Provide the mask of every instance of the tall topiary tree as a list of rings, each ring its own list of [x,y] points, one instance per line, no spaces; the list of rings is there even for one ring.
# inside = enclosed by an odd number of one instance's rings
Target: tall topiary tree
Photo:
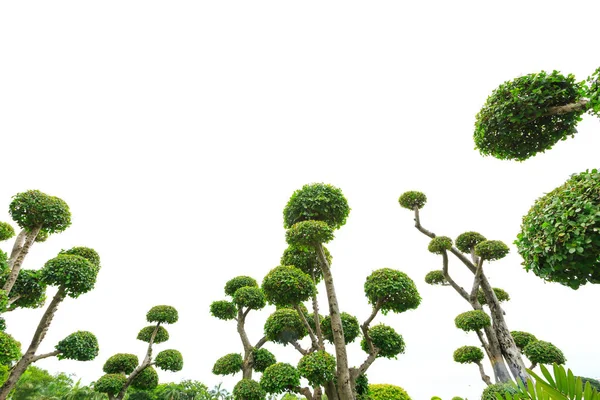
[[[421,225],[420,210],[426,204],[427,198],[422,192],[410,191],[400,195],[399,202],[401,207],[414,211],[415,228],[431,239],[428,247],[429,251],[442,257],[442,270],[433,271],[426,275],[427,283],[450,286],[474,309],[457,317],[456,324],[459,329],[475,332],[491,364],[496,382],[507,382],[511,380],[510,371],[514,378],[525,382],[527,378],[526,369],[519,351],[508,329],[500,301],[510,298],[505,291],[492,287],[484,271],[484,262],[499,260],[508,254],[510,248],[500,241],[488,240],[478,232],[466,232],[458,236],[455,243],[449,237],[438,236]],[[471,290],[467,291],[454,280],[449,271],[449,253],[455,256],[473,275]],[[487,305],[490,312],[489,316],[483,309],[483,304]]]
[[[106,393],[110,400],[122,400],[125,396],[129,387],[141,390],[152,390],[158,386],[158,375],[154,367],[155,366],[163,370],[177,372],[183,368],[183,359],[180,352],[172,349],[162,350],[153,359],[153,345],[165,342],[169,339],[169,333],[161,324],[172,324],[178,322],[178,312],[173,306],[159,305],[151,308],[146,315],[147,322],[154,324],[141,329],[137,336],[138,340],[148,343],[147,351],[143,360],[140,364],[138,358],[135,354],[119,353],[112,356],[105,362],[103,369],[105,374],[96,381],[94,388],[97,392]]]
[[[382,324],[371,326],[378,313],[401,313],[418,307],[421,299],[413,281],[404,273],[388,268],[373,271],[366,280],[364,290],[372,309],[371,315],[360,325],[356,317],[340,311],[331,266],[331,255],[323,245],[333,239],[335,230],[344,225],[350,210],[347,201],[339,189],[325,184],[310,184],[293,193],[284,210],[284,224],[288,246],[281,259],[281,265],[271,270],[264,278],[260,288],[253,278],[243,276],[232,279],[225,286],[225,294],[232,298],[213,302],[210,307],[211,315],[223,320],[235,320],[244,348],[244,354],[234,353],[223,356],[214,364],[213,373],[225,375],[242,372],[243,378],[233,391],[234,399],[264,399],[267,393],[274,394],[288,392],[301,394],[309,400],[320,400],[325,392],[329,400],[353,400],[365,397],[367,388],[365,373],[378,357],[393,358],[404,352],[404,339],[392,328]],[[263,308],[266,302],[277,307],[264,324],[264,336],[252,346],[244,328],[245,320],[250,310]],[[274,356],[261,347],[267,342],[292,345],[302,356],[296,367],[285,363],[277,363]],[[362,334],[361,347],[368,354],[361,366],[349,367],[346,347]],[[324,285],[327,295],[329,313],[321,315],[316,288]],[[251,380],[253,371],[263,372],[260,381]],[[308,386],[301,386],[300,378],[306,379]],[[310,314],[304,302],[312,308]]]

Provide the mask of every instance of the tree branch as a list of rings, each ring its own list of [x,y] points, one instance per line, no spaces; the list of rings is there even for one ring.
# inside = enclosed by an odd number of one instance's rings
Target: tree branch
[[[293,342],[290,342],[294,348],[298,351],[303,355],[305,355],[309,354],[309,351],[302,348],[300,344],[296,341],[291,341]]]
[[[20,249],[16,254],[16,256],[13,260],[12,255],[9,261],[9,267],[12,269],[2,289],[6,292],[6,295],[9,295],[18,277],[22,264],[41,228],[41,225],[40,225],[27,232],[23,244]],[[21,239],[21,232],[18,237],[16,242]],[[13,246],[13,253],[15,249]]]
[[[559,106],[550,107],[547,112],[543,116],[552,115],[560,115],[583,110],[587,110],[589,101],[584,99],[577,102],[565,105]]]
[[[315,324],[316,335],[318,340],[318,345],[320,350],[324,350],[325,348],[323,335],[321,327],[318,303],[316,292],[315,292],[312,297],[313,313],[313,317]],[[314,269],[311,273],[312,279],[316,286],[316,279]]]
[[[477,302],[477,296],[481,283],[483,271],[483,259],[479,259],[477,264],[477,268],[474,279],[473,283],[473,287],[469,298],[471,303],[473,303]]]
[[[319,348],[318,346],[318,342],[314,332],[308,322],[304,314],[300,308],[299,305],[295,305],[294,308],[296,310],[300,317],[303,323],[307,329],[310,337],[311,339],[312,346],[315,348]]]
[[[256,344],[254,347],[256,349],[260,349],[268,340],[266,336],[263,336]]]
[[[485,372],[482,364],[480,363],[482,362],[476,362],[477,366],[478,365],[481,377],[484,382],[489,386],[492,384],[489,376],[485,374]]]
[[[445,279],[455,290],[457,292],[467,301],[469,301],[469,294],[453,280],[449,274],[449,268],[448,266],[449,262],[447,252],[443,250],[442,254],[443,260],[443,269],[442,271]]]
[[[306,400],[314,400],[314,398],[310,388],[306,387],[297,387],[293,390],[297,393],[299,393],[303,395],[308,399]]]
[[[43,359],[55,356],[61,353],[59,352],[61,351],[56,350],[55,351],[48,353],[34,356],[31,360],[31,363],[33,363],[41,359]]]

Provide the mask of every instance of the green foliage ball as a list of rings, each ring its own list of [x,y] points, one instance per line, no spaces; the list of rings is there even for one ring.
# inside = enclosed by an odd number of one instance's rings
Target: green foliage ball
[[[157,367],[161,368],[162,370],[176,372],[182,370],[183,366],[183,359],[182,355],[179,351],[172,349],[168,349],[162,351],[158,353],[154,361]]]
[[[301,270],[308,275],[312,277],[314,273],[315,283],[318,283],[322,278],[322,273],[320,265],[320,259],[316,249],[311,246],[296,246],[290,245],[284,252],[281,261],[281,265],[291,265]],[[332,257],[328,250],[324,246],[323,248],[328,265],[331,265]]]
[[[576,133],[576,125],[585,110],[559,115],[549,115],[549,108],[569,104],[579,101],[582,88],[576,83],[573,75],[564,76],[554,70],[550,75],[543,71],[536,74],[529,74],[504,83],[494,90],[476,117],[474,139],[476,147],[483,156],[491,155],[500,159],[524,160],[550,148],[560,140],[564,140]]]
[[[95,359],[99,352],[98,340],[93,333],[86,331],[78,331],[71,334],[61,341],[55,346],[55,349],[60,352],[57,356],[58,360],[67,359],[82,361],[89,361]]]
[[[213,374],[220,375],[233,375],[241,370],[243,365],[243,360],[242,356],[238,353],[230,353],[218,359],[215,363],[212,370]]]
[[[389,384],[369,384],[369,390],[370,400],[411,400],[411,399],[405,390],[401,387]]]
[[[71,225],[71,215],[68,205],[62,200],[56,197],[45,194],[36,189],[14,195],[9,207],[9,211],[13,219],[20,227],[29,231],[39,227],[50,234],[63,231]]]
[[[94,288],[99,268],[86,259],[80,256],[62,254],[46,262],[41,271],[42,280],[48,285],[55,286],[59,286],[65,289],[65,293],[72,298],[76,298],[83,294],[88,292]]]
[[[586,94],[588,98],[588,112],[593,115],[600,117],[600,68],[597,68],[591,76],[587,78],[586,85]]]
[[[300,386],[300,376],[298,370],[290,364],[284,363],[276,363],[265,369],[260,381],[260,386],[268,393],[273,394],[277,394],[291,391],[295,388]]]
[[[40,243],[44,242],[48,239],[49,235],[49,234],[46,230],[42,229],[41,229],[35,239],[35,242]]]
[[[401,313],[411,309],[416,309],[421,302],[421,298],[413,281],[403,272],[387,268],[383,268],[372,272],[367,278],[364,287],[365,293],[370,304],[374,305],[379,304],[383,313],[385,314],[390,311],[397,313]]]
[[[100,268],[100,257],[98,253],[93,249],[87,247],[83,247],[74,247],[68,250],[63,250],[58,254],[62,255],[66,254],[67,255],[73,255],[80,256],[86,259],[94,265]]]
[[[108,358],[103,367],[103,371],[108,374],[120,374],[120,373],[128,375],[135,370],[139,363],[138,357],[133,354],[122,353],[118,353]]]
[[[476,331],[484,328],[491,325],[491,321],[489,316],[483,311],[479,310],[472,310],[459,314],[455,319],[455,323],[456,327],[466,332],[471,331]]]
[[[298,314],[295,310],[286,308],[281,308],[272,313],[267,319],[264,326],[264,333],[268,340],[285,345],[293,341],[301,339],[308,334],[307,330]]]
[[[265,295],[261,289],[257,287],[242,287],[236,291],[233,297],[233,302],[239,307],[247,307],[251,309],[257,310],[261,309],[265,307],[266,303]]]
[[[266,393],[261,387],[259,383],[251,379],[243,379],[235,385],[232,393],[234,400],[264,400],[266,397]]]
[[[481,400],[497,400],[496,394],[503,397],[507,394],[511,396],[519,392],[513,383],[497,383],[491,385],[484,389],[483,394],[482,392]]]
[[[7,295],[5,290],[1,289],[0,290],[0,313],[4,311],[7,308],[9,300],[9,296]]]
[[[366,374],[361,374],[356,378],[355,383],[355,389],[357,393],[358,396],[357,400],[364,400],[362,399],[368,400],[369,386],[368,379]]]
[[[286,231],[286,240],[288,244],[298,246],[313,246],[320,243],[326,243],[334,239],[333,230],[331,227],[324,222],[320,221],[309,220],[307,221],[302,221],[295,224]]]
[[[137,335],[137,339],[145,342],[149,343],[156,326],[148,326],[141,329]],[[163,326],[159,326],[155,337],[153,343],[158,344],[166,341],[170,338],[168,332]]]
[[[268,367],[276,363],[276,357],[269,351],[263,348],[258,349],[253,349],[253,368],[255,371],[262,372]]]
[[[526,332],[520,331],[511,331],[510,333],[517,347],[522,351],[528,344],[532,342],[537,341],[537,338],[532,334]]]
[[[587,283],[600,283],[600,172],[596,169],[573,175],[564,184],[537,200],[522,221],[521,230],[515,243],[522,258],[524,267],[546,281],[557,282],[575,289]]]
[[[374,346],[380,350],[376,357],[393,358],[395,360],[398,354],[403,354],[405,350],[405,343],[403,337],[394,330],[393,328],[383,324],[379,324],[370,328],[368,332]],[[367,341],[363,338],[361,342],[361,348],[368,354],[369,350]]]
[[[446,236],[440,236],[433,238],[430,242],[428,246],[428,250],[432,253],[437,254],[441,254],[445,251],[451,249],[453,244],[452,239]]]
[[[46,290],[47,286],[42,277],[41,270],[35,270],[21,269],[13,287],[11,291],[11,297],[18,299],[11,304],[10,309],[21,308],[31,308],[33,309],[42,307],[44,305],[46,298]],[[9,274],[7,273],[0,275],[0,287],[4,286]]]
[[[346,344],[352,343],[360,334],[360,328],[359,323],[357,318],[347,313],[343,312],[340,315],[342,323],[344,338]],[[331,324],[331,319],[330,315],[326,315],[321,321],[321,328],[324,339],[328,341],[333,344],[334,343],[333,332]]]
[[[147,366],[133,379],[131,383],[131,387],[142,390],[151,390],[157,387],[159,379],[157,371],[151,366]]]
[[[243,287],[258,287],[258,284],[256,280],[248,276],[239,276],[232,279],[227,282],[224,288],[226,295],[233,297],[233,296],[237,290]]]
[[[19,360],[21,357],[21,346],[20,342],[16,341],[11,335],[4,332],[0,330],[0,365],[4,365],[9,366],[15,361]]]
[[[509,252],[508,246],[501,241],[493,240],[487,240],[480,243],[475,246],[475,254],[485,260],[492,261],[501,259],[505,257]]]
[[[159,305],[151,308],[146,315],[147,322],[157,322],[169,324],[172,324],[178,321],[178,312],[174,307],[165,305]]]
[[[566,361],[563,352],[551,343],[539,340],[536,341],[531,341],[528,345],[523,348],[523,352],[531,362],[541,364],[564,364]]]
[[[431,285],[442,285],[446,283],[447,283],[444,274],[442,270],[433,270],[426,274],[425,278],[425,282]]]
[[[120,392],[124,386],[127,380],[126,376],[122,374],[105,374],[95,382],[94,387],[95,391],[108,394],[112,396],[116,396]]]
[[[456,396],[451,399],[452,400],[465,400],[461,397]]]
[[[333,229],[337,229],[344,225],[349,214],[350,208],[346,199],[340,189],[330,185],[321,183],[307,184],[293,193],[283,211],[284,217],[284,226],[287,230],[299,222],[310,220],[322,221],[328,225]]]
[[[0,251],[0,274],[2,274],[10,272],[8,262],[8,254],[5,252],[1,250]]]
[[[510,299],[510,297],[508,293],[504,290],[500,288],[493,288],[493,290],[499,302],[503,302],[511,300]],[[480,289],[477,295],[477,299],[480,304],[482,305],[486,305],[487,301],[483,291]]]
[[[9,239],[13,237],[15,234],[14,228],[9,224],[5,222],[0,222],[0,241],[4,241]]]
[[[298,268],[291,266],[280,266],[271,270],[265,277],[263,281],[262,286],[267,301],[271,304],[293,306],[309,299],[316,293],[316,289],[311,277]]]
[[[456,246],[461,252],[466,253],[470,253],[478,243],[479,244],[487,239],[484,236],[476,232],[469,231],[461,234],[456,239]]]
[[[481,361],[484,356],[483,351],[479,347],[471,346],[463,346],[454,351],[453,357],[454,361],[462,364],[469,363],[477,363]]]
[[[336,361],[334,356],[324,351],[320,350],[303,356],[298,363],[298,370],[301,376],[307,379],[312,386],[319,385],[323,385],[334,379],[336,370]]]
[[[425,194],[421,192],[415,191],[408,191],[404,193],[399,197],[399,203],[401,207],[411,210],[414,210],[414,208],[421,209],[426,203],[427,199]]]
[[[230,320],[234,319],[237,313],[237,309],[236,305],[228,301],[223,300],[219,301],[216,301],[210,304],[210,311],[211,315],[222,320]]]

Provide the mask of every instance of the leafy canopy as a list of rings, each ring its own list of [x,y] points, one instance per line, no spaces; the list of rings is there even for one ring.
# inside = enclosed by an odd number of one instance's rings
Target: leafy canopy
[[[301,189],[297,190],[293,193],[283,211],[284,217],[284,226],[287,230],[299,222],[310,220],[321,221],[325,223],[333,229],[337,229],[344,225],[349,214],[350,208],[346,199],[342,194],[341,190],[331,185],[319,183],[304,185]]]

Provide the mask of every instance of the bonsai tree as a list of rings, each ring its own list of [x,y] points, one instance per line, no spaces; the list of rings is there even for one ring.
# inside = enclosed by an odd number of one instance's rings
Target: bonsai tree
[[[496,382],[510,382],[509,369],[515,379],[525,382],[527,378],[527,373],[520,353],[508,329],[500,302],[508,300],[510,296],[503,290],[492,287],[484,271],[484,262],[502,259],[510,252],[508,246],[500,241],[487,239],[477,232],[465,232],[456,238],[456,247],[451,238],[437,235],[422,226],[420,218],[420,210],[426,203],[427,199],[424,193],[409,190],[400,196],[399,201],[401,207],[414,211],[415,228],[431,239],[428,246],[429,251],[442,257],[442,269],[433,271],[427,274],[425,279],[428,284],[450,286],[474,309],[457,317],[456,324],[459,329],[475,332],[491,364]],[[451,277],[449,267],[449,252],[465,267],[473,274],[473,280],[468,292]],[[489,316],[483,309],[484,303],[489,309]]]
[[[526,75],[504,83],[494,90],[476,117],[474,139],[476,147],[483,156],[491,155],[500,159],[510,159],[522,161],[551,148],[556,142],[575,136],[577,124],[585,111],[600,118],[600,67],[584,82],[576,82],[573,75],[565,76],[556,71],[550,73],[542,72]]]
[[[158,375],[154,367],[155,366],[163,370],[176,372],[183,368],[183,358],[179,351],[171,349],[161,351],[153,358],[153,345],[165,342],[169,339],[169,333],[161,324],[172,324],[178,321],[178,313],[175,308],[165,305],[160,305],[151,308],[146,315],[147,322],[154,324],[141,329],[136,339],[148,343],[147,351],[143,360],[140,364],[138,358],[135,354],[121,353],[111,356],[105,363],[103,367],[105,374],[96,381],[94,388],[97,392],[106,393],[110,400],[123,400],[129,387],[142,390],[152,390],[158,386]]]
[[[221,320],[235,320],[243,346],[243,353],[226,354],[215,363],[212,373],[224,375],[242,372],[242,380],[234,387],[233,394],[235,399],[264,399],[266,394],[297,393],[310,400],[321,399],[324,391],[329,400],[351,400],[360,398],[367,393],[366,371],[378,357],[393,358],[404,352],[404,340],[393,328],[382,324],[371,326],[378,313],[400,313],[417,307],[422,301],[413,281],[404,273],[386,268],[373,271],[366,280],[364,288],[366,296],[372,307],[371,313],[361,325],[355,316],[341,311],[338,303],[331,266],[331,255],[323,245],[334,239],[334,231],[345,224],[350,208],[340,189],[324,184],[310,184],[293,193],[284,210],[284,223],[288,245],[281,259],[281,265],[271,270],[264,278],[260,287],[255,279],[247,276],[236,277],[226,283],[224,293],[232,299],[212,302],[210,313]],[[250,311],[264,308],[268,303],[276,307],[275,311],[267,318],[264,327],[264,336],[255,342],[251,342],[245,330],[245,321]],[[285,363],[277,363],[274,355],[262,347],[268,342],[293,346],[302,357],[296,366]],[[355,341],[362,333],[361,348],[368,354],[363,363],[355,368],[349,365],[345,346]],[[329,313],[321,314],[316,290],[321,284],[326,288]],[[262,372],[261,380],[253,380],[253,371]],[[301,377],[308,381],[308,386],[301,386]],[[304,302],[309,303],[310,312]]]
[[[100,266],[100,259],[97,253],[92,249],[84,247],[75,247],[69,250],[62,250],[58,256],[48,261],[39,272],[42,285],[57,286],[58,290],[42,316],[28,348],[11,368],[9,376],[0,389],[0,399],[5,400],[8,395],[29,365],[41,359],[55,356],[60,359],[70,359],[82,361],[93,360],[99,352],[97,339],[92,333],[83,331],[76,332],[68,336],[57,344],[53,352],[42,354],[36,353],[47,332],[60,303],[68,297],[77,298],[93,289]],[[0,353],[8,350],[11,357],[16,355],[14,344],[7,347],[0,347]]]
[[[481,348],[473,346],[464,346],[459,348],[454,352],[453,357],[454,361],[463,364],[471,363],[476,364],[479,368],[480,374],[482,379],[487,385],[491,385],[490,377],[486,375],[483,366],[481,362],[484,356]]]

